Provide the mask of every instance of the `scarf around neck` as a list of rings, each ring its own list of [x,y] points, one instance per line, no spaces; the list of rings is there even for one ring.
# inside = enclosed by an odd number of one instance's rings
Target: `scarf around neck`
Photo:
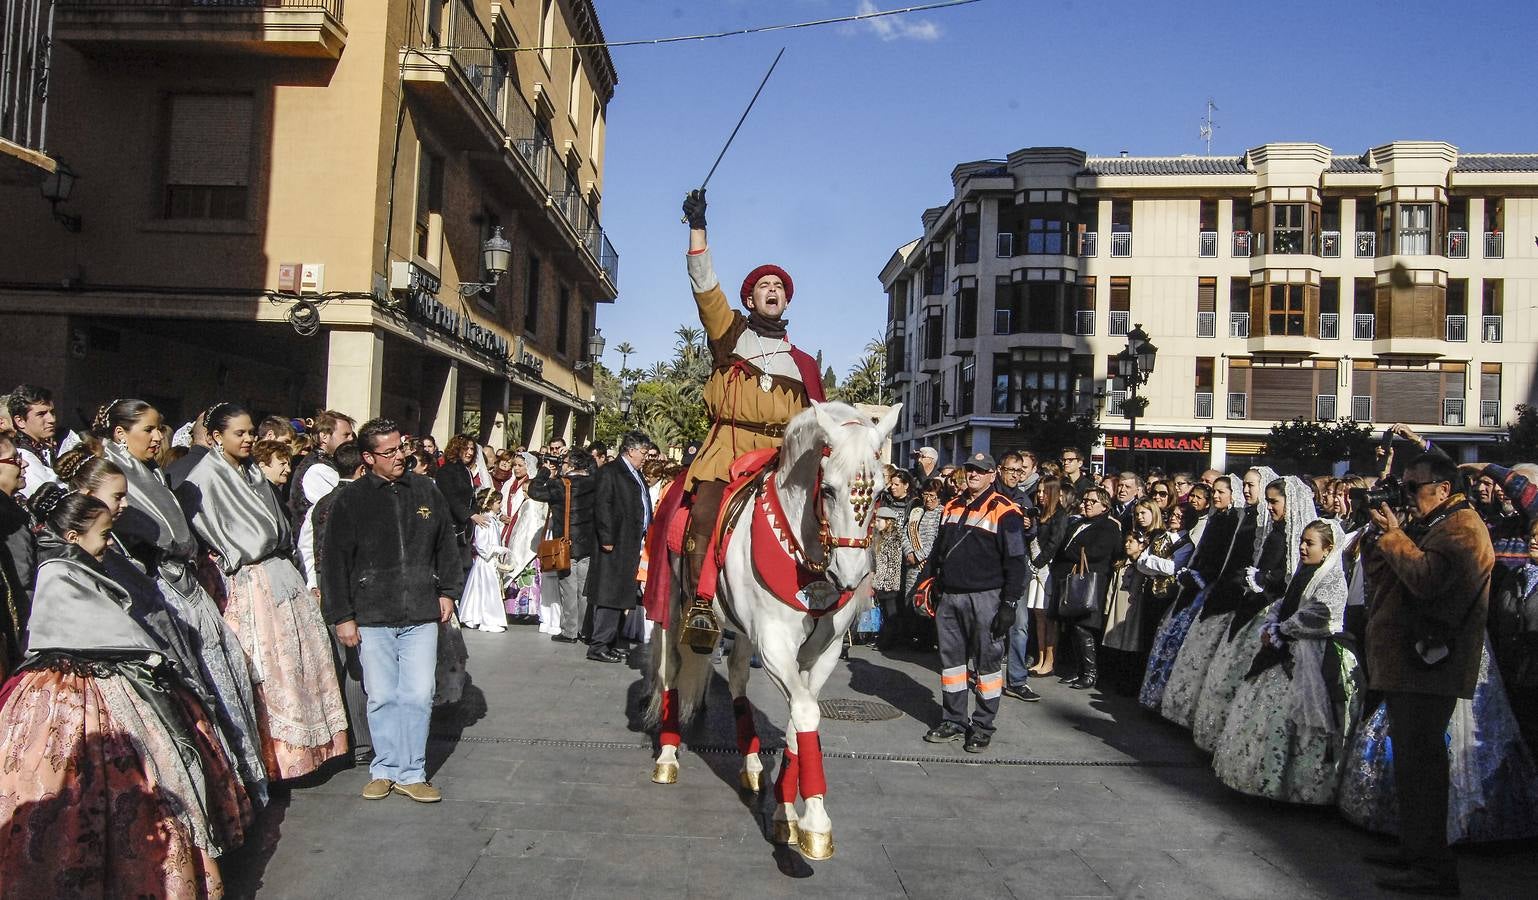
[[[747,318],[748,329],[761,337],[772,339],[783,339],[787,336],[788,320],[782,317],[778,319],[769,319],[755,310],[750,312]]]
[[[183,511],[158,468],[153,468],[134,456],[122,445],[110,442],[105,445],[105,456],[123,471],[127,483],[129,507],[114,525],[114,531],[151,542],[167,556],[189,561],[196,552],[196,542]]]

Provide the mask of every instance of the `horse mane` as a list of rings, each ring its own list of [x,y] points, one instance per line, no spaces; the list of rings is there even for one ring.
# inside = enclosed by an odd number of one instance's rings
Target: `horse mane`
[[[803,466],[809,462],[815,468],[825,446],[831,449],[827,465],[843,474],[852,474],[872,453],[867,434],[874,424],[868,415],[845,403],[835,401],[820,405],[822,412],[837,425],[858,425],[864,427],[843,429],[830,442],[820,427],[815,409],[809,407],[792,418],[787,426],[781,450],[781,466],[787,481],[810,482],[811,470],[802,471]],[[856,433],[860,436],[858,442],[852,439]],[[851,439],[839,440],[846,434]]]

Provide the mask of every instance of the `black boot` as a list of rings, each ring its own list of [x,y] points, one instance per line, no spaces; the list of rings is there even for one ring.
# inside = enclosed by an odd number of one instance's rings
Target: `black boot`
[[[1097,681],[1097,650],[1094,632],[1087,627],[1080,625],[1074,625],[1075,640],[1080,660],[1080,677],[1073,682],[1071,686],[1076,689],[1086,689],[1095,688]]]

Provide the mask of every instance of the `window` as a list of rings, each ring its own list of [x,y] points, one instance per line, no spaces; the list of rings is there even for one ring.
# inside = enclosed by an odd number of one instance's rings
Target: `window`
[[[960,365],[955,412],[959,417],[971,414],[973,409],[975,390],[975,357],[969,357]]]
[[[576,357],[580,359],[586,358],[587,354],[586,342],[592,332],[592,314],[585,303],[580,314],[581,329],[578,336],[580,343],[577,349]]]
[[[1133,202],[1129,199],[1114,199],[1111,204],[1112,216],[1112,233],[1130,233],[1133,229]]]
[[[425,39],[428,47],[437,49],[443,46],[442,36],[445,31],[445,25],[444,20],[447,4],[444,0],[427,0],[426,7],[424,13]]]
[[[548,71],[553,66],[554,25],[555,13],[554,0],[541,0],[540,25],[540,58]]]
[[[1271,284],[1269,288],[1268,319],[1268,335],[1304,336],[1306,332],[1305,323],[1304,286],[1300,284]]]
[[[173,219],[238,220],[247,218],[251,172],[252,126],[255,102],[251,94],[173,94],[168,101],[167,154],[162,216]]]
[[[963,214],[959,219],[956,240],[956,260],[958,264],[965,263],[974,263],[978,262],[980,239],[980,215],[977,213]]]
[[[1059,255],[1063,254],[1065,229],[1063,220],[1056,218],[1033,217],[1028,219],[1027,250],[1028,254],[1040,254]]]
[[[430,152],[419,141],[416,205],[414,225],[415,249],[416,256],[436,266],[439,261],[441,247],[444,167],[442,158]]]
[[[1110,278],[1109,325],[1109,334],[1115,335],[1129,333],[1131,325],[1130,307],[1131,285],[1131,277],[1118,276]]]
[[[589,157],[596,170],[599,165],[599,160],[602,143],[602,138],[604,123],[602,104],[595,94],[592,105],[592,123],[590,139],[590,150]]]
[[[975,287],[958,289],[956,306],[955,335],[958,339],[972,338],[976,337],[977,327],[977,291]]]
[[[1215,337],[1216,329],[1216,303],[1217,279],[1213,277],[1199,277],[1198,281],[1197,300],[1197,337]]]
[[[531,254],[528,261],[525,295],[524,329],[531,334],[538,334],[539,307],[541,288],[541,262],[539,258]]]
[[[1432,204],[1400,204],[1399,209],[1399,238],[1398,253],[1406,255],[1426,255],[1431,253],[1432,233]]]
[[[1217,230],[1218,207],[1218,201],[1214,199],[1204,199],[1199,201],[1199,231],[1204,232],[1213,232]]]
[[[1010,353],[993,354],[994,385],[991,410],[996,413],[1020,413],[1032,408],[1054,405],[1070,409],[1076,408],[1081,394],[1090,381],[1091,356],[1071,355],[1068,350],[1053,349],[1016,348]]]
[[[1082,276],[1077,286],[1077,300],[1075,312],[1075,333],[1079,335],[1091,335],[1095,333],[1096,306],[1096,276]]]
[[[568,116],[574,126],[577,121],[580,109],[581,81],[582,65],[580,51],[573,48],[570,52],[570,61],[571,71],[569,87],[568,108]]]
[[[933,247],[929,253],[925,271],[925,295],[943,295],[946,278],[946,261],[944,247]]]
[[[1197,357],[1195,361],[1194,384],[1194,418],[1213,418],[1213,413],[1215,374],[1215,361],[1213,357]]]
[[[1281,254],[1300,254],[1304,252],[1304,204],[1271,204],[1272,217],[1271,252]]]
[[[563,285],[559,290],[558,325],[556,344],[556,349],[559,354],[566,356],[569,352],[568,344],[569,338],[569,327],[571,296],[569,288]]]

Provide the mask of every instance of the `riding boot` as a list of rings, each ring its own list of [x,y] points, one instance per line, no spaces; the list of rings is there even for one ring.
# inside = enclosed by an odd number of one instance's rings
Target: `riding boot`
[[[1098,667],[1096,639],[1093,629],[1076,623],[1073,627],[1077,647],[1080,657],[1080,676],[1075,685],[1086,687],[1094,687],[1097,681]]]
[[[684,611],[683,628],[680,641],[698,653],[712,653],[720,637],[720,628],[711,607],[712,598],[698,597],[697,590],[726,484],[719,481],[702,481],[696,484],[685,543],[685,558],[689,577],[688,586],[691,605]]]

